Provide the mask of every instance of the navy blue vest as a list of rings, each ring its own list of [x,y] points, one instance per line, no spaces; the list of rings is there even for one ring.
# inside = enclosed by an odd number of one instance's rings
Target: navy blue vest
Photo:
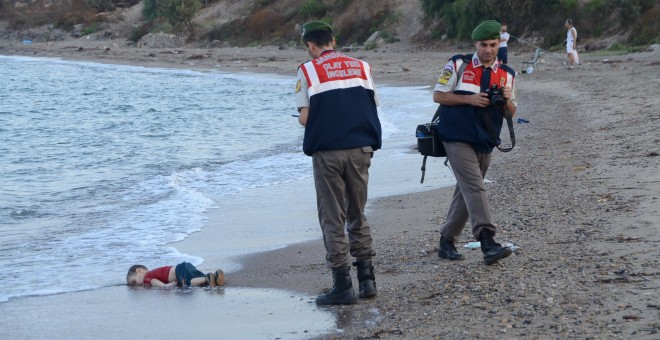
[[[438,131],[442,140],[449,142],[461,142],[469,144],[479,153],[489,153],[502,142],[499,137],[503,123],[503,114],[502,109],[491,105],[485,108],[468,105],[446,106],[442,105],[438,127]],[[471,85],[478,85],[482,93],[486,91],[490,84],[507,85],[501,83],[500,78],[508,79],[506,73],[516,74],[511,68],[505,65],[498,65],[497,70],[489,69],[490,79],[486,78],[483,83],[484,69],[480,66],[475,67],[474,62],[467,66],[458,82],[462,81]],[[476,92],[461,90],[461,86],[457,86],[453,93],[459,95],[471,95]],[[457,55],[451,58],[454,63],[463,59],[463,55]]]
[[[374,151],[381,148],[382,140],[382,134],[374,97],[375,93],[368,64],[362,61],[348,57],[338,52],[328,51],[315,60],[304,63],[301,67],[306,78],[310,100],[309,114],[306,122],[303,146],[304,153],[310,156],[317,151],[348,149],[367,146],[371,146]]]

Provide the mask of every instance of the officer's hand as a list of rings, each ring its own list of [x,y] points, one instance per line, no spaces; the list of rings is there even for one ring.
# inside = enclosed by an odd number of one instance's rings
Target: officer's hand
[[[470,95],[469,98],[469,105],[480,107],[487,107],[490,103],[490,101],[487,93],[476,93],[478,94]]]
[[[507,86],[503,88],[502,96],[503,94],[504,99],[508,100],[512,98],[512,91],[510,87],[508,86]]]

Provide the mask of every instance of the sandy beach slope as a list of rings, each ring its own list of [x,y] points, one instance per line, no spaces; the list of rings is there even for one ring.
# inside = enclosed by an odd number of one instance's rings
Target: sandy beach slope
[[[480,251],[458,248],[467,258],[459,262],[447,262],[437,258],[438,227],[447,211],[452,187],[370,201],[368,217],[374,229],[379,297],[352,306],[326,308],[337,316],[337,330],[324,338],[510,338],[543,339],[548,338],[657,339],[660,328],[660,170],[660,72],[660,52],[646,52],[619,56],[581,56],[582,65],[573,71],[562,68],[559,55],[549,55],[536,72],[517,76],[519,116],[530,122],[515,124],[517,144],[512,153],[495,152],[487,179],[492,213],[499,228],[497,241],[513,243],[521,248],[513,256],[490,268],[483,264]],[[121,47],[111,41],[95,42],[78,40],[47,45],[0,42],[0,54],[54,57],[136,65],[218,69],[233,72],[262,72],[294,75],[297,65],[307,58],[303,50],[275,48],[169,49],[155,50]],[[324,266],[322,243],[315,241],[245,258],[244,269],[227,277],[229,287],[279,288],[315,295],[331,285],[330,273]],[[374,51],[354,51],[347,54],[370,61],[378,84],[433,85],[450,51],[411,51],[393,46]],[[523,51],[510,57],[511,65],[520,71],[522,61],[531,57],[531,51]],[[212,253],[213,241],[207,238],[207,242],[196,242],[193,247]],[[204,239],[214,228],[213,219],[194,239]],[[443,165],[434,159],[429,170]],[[466,231],[461,241],[473,241]],[[185,240],[180,246],[192,248]]]

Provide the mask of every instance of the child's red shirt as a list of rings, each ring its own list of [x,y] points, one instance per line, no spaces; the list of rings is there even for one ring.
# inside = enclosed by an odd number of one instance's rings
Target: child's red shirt
[[[160,267],[149,271],[145,274],[144,279],[144,284],[151,285],[151,280],[156,279],[164,283],[168,283],[169,272],[172,267],[173,266],[163,266],[165,267]]]

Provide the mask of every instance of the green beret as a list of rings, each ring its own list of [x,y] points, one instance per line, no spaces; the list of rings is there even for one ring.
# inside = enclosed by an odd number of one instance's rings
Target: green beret
[[[301,38],[304,40],[307,35],[313,32],[321,31],[326,30],[332,33],[332,27],[328,24],[322,21],[313,21],[306,23],[302,26],[301,33]]]
[[[499,40],[500,34],[501,24],[494,20],[487,20],[478,25],[472,32],[471,37],[474,41],[490,40],[495,39]]]

